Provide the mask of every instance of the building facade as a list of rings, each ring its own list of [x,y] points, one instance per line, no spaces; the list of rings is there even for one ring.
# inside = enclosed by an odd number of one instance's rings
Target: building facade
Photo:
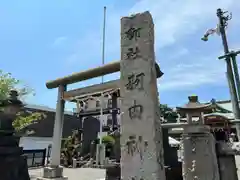
[[[55,109],[44,106],[32,105],[25,105],[24,110],[28,113],[37,112],[42,113],[46,116],[37,123],[32,124],[27,127],[23,130],[23,134],[24,134],[20,139],[19,145],[25,150],[38,149],[48,149],[49,145],[50,147],[52,143],[53,133],[53,131],[55,119]],[[66,112],[65,111],[64,116],[63,138],[67,138],[67,137],[72,135],[72,131],[81,128],[79,118],[74,115],[73,112]]]
[[[102,104],[102,106],[100,100],[96,98],[94,99],[90,98],[88,99],[84,99],[80,105],[80,111],[87,113],[93,113],[91,116],[99,120],[101,118],[103,126],[112,126],[113,124],[113,118],[112,114],[111,109],[119,107],[120,103],[120,99],[118,97],[116,107],[113,107],[112,98],[110,97],[103,97]],[[109,110],[109,113],[105,113],[101,116],[100,114],[94,115],[94,113],[100,112],[101,110],[101,108],[107,110]],[[117,124],[120,124],[120,116],[118,113],[116,116],[117,120]],[[84,119],[88,116],[83,117],[82,122],[84,122]]]

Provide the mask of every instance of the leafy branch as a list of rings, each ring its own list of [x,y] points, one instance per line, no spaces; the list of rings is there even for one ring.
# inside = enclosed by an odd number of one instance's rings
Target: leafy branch
[[[35,95],[35,94],[34,90],[25,84],[21,81],[13,77],[11,73],[7,73],[2,70],[0,70],[0,100],[2,100],[7,99],[7,98],[9,94],[12,89],[17,89],[20,99],[24,100],[24,97],[26,97],[30,95]],[[13,121],[13,125],[16,131],[19,132],[23,129],[32,124],[39,122],[39,120],[42,120],[45,116],[45,114],[37,112],[30,113],[26,114],[26,113],[21,112],[17,114],[17,118]]]

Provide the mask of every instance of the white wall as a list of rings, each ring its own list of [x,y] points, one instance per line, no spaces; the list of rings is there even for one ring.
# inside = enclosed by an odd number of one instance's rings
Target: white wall
[[[44,137],[21,137],[20,140],[19,146],[23,147],[24,150],[39,149],[43,149],[48,148],[49,144],[52,144],[52,138]]]

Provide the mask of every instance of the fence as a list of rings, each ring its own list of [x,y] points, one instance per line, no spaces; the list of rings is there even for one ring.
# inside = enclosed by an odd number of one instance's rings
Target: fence
[[[27,158],[27,161],[28,167],[35,167],[44,166],[45,164],[46,159],[47,149],[34,149],[32,150],[23,150],[24,154]]]

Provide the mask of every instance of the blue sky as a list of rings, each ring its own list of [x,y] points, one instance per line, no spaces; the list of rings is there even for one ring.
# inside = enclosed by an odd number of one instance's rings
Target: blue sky
[[[240,4],[235,0],[183,0],[112,0],[90,1],[66,0],[36,0],[8,1],[0,0],[0,68],[7,72],[11,72],[13,76],[23,81],[36,90],[36,96],[26,99],[29,103],[49,106],[55,108],[56,98],[56,90],[48,90],[45,86],[46,81],[101,65],[101,56],[103,13],[103,7],[107,5],[106,40],[106,57],[105,62],[120,60],[120,17],[148,10],[152,13],[155,25],[155,35],[156,41],[155,48],[157,61],[165,74],[158,82],[161,103],[166,103],[172,106],[180,105],[185,103],[188,95],[197,94],[203,102],[214,98],[221,100],[229,99],[229,92],[225,76],[225,63],[216,59],[223,54],[220,36],[212,36],[208,42],[204,42],[200,39],[207,29],[216,27],[217,20],[216,15],[216,9],[220,7],[229,10],[234,14],[227,30],[230,48],[240,48],[240,37],[238,33],[240,26]],[[85,86],[100,82],[100,77],[69,86],[69,89]],[[119,78],[118,73],[104,77],[105,81]]]

